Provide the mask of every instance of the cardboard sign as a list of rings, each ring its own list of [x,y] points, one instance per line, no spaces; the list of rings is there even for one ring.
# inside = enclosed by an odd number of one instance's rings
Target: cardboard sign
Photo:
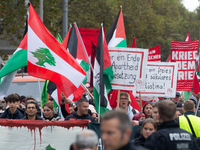
[[[177,65],[176,63],[156,62],[148,62],[146,69],[146,74],[145,78],[144,89],[141,90],[141,95],[144,96],[149,96],[170,97],[175,97],[176,92],[177,74]],[[137,96],[139,93],[137,90],[136,92]]]
[[[112,87],[113,89],[128,90],[134,90],[142,88],[142,83],[144,82],[143,80],[145,76],[145,67],[147,63],[148,49],[130,48],[123,48],[113,47],[115,48],[109,47],[109,51],[112,67],[114,75],[114,79],[111,82]]]
[[[185,42],[181,41],[172,41],[171,44],[171,62],[177,62],[178,66],[177,85],[177,91],[190,91],[193,85],[193,82],[196,65],[196,58],[197,54],[198,46],[199,41],[197,40],[195,41],[189,41]]]

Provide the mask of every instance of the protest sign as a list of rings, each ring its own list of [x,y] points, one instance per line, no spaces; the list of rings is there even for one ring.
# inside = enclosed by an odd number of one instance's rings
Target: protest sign
[[[111,82],[112,88],[115,89],[134,90],[142,88],[142,82],[144,82],[145,74],[145,68],[147,63],[148,49],[130,48],[129,48],[109,47],[109,53],[111,61],[113,71],[114,75],[114,79]]]
[[[194,41],[186,41],[188,42],[182,41],[172,41],[171,44],[171,62],[177,62],[178,66],[177,83],[177,91],[190,91],[193,85],[193,82],[196,65],[196,61],[198,46],[198,40]]]
[[[146,69],[146,77],[144,85],[144,89],[141,90],[141,95],[144,96],[151,96],[156,97],[154,96],[165,97],[175,97],[176,90],[177,76],[177,65],[176,63],[156,62],[148,62]],[[139,95],[139,92],[136,91],[136,94]]]
[[[148,57],[148,61],[161,61],[161,54],[160,49],[160,45],[154,47],[149,49]]]

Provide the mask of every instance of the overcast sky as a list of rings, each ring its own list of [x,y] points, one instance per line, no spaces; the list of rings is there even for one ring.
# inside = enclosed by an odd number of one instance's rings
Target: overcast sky
[[[188,9],[190,11],[194,11],[199,5],[199,4],[198,0],[183,0],[183,3],[187,10]]]

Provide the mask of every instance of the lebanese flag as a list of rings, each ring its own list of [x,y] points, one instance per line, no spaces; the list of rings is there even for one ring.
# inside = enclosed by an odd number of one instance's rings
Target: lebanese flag
[[[98,113],[102,116],[106,111],[111,110],[110,103],[109,103],[107,94],[109,93],[112,88],[110,81],[113,79],[113,72],[110,59],[107,45],[104,34],[103,27],[101,24],[96,50],[96,52],[94,64],[93,86],[94,98],[95,102],[95,106],[97,113]],[[100,107],[100,112],[99,113],[99,109]]]
[[[49,80],[55,83],[57,86],[66,96],[67,97],[77,90],[79,86],[80,86],[86,75],[85,72],[74,58],[65,49],[51,34],[47,29],[42,22],[34,9],[30,3],[29,11],[28,30],[28,73],[33,76]]]
[[[133,48],[137,48],[136,42],[136,38],[134,36],[133,42],[131,47]]]
[[[112,25],[106,36],[106,39],[108,47],[127,47],[127,43],[126,39],[125,30],[123,16],[122,11],[122,7],[121,7],[118,15],[116,19]]]

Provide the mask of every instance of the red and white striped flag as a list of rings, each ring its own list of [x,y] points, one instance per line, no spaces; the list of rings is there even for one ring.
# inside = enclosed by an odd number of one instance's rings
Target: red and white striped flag
[[[74,58],[65,49],[53,36],[47,29],[42,22],[34,9],[30,3],[29,11],[28,30],[28,73],[33,76],[49,80],[55,83],[57,86],[67,97],[73,93],[80,86],[86,75],[85,72]]]

